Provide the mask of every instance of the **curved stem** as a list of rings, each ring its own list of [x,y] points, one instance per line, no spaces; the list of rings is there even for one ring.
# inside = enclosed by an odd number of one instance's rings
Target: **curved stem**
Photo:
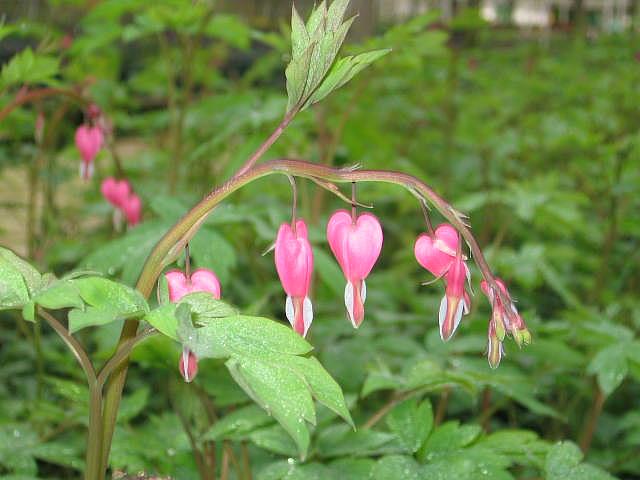
[[[66,96],[79,103],[84,104],[90,101],[74,90],[69,89],[49,87],[31,91],[25,94],[20,94],[16,96],[13,101],[0,110],[0,121],[4,120],[14,109],[26,103],[32,102],[47,97],[61,95]]]
[[[93,366],[81,344],[78,342],[58,320],[42,308],[38,308],[38,313],[59,335],[71,351],[81,366],[87,378],[89,385],[90,386],[96,382],[96,375]]]
[[[118,366],[118,365],[124,358],[128,357],[135,346],[139,343],[158,331],[151,329],[149,330],[145,330],[137,334],[136,336],[121,343],[114,354],[101,369],[97,377],[97,383],[101,388],[109,377]]]

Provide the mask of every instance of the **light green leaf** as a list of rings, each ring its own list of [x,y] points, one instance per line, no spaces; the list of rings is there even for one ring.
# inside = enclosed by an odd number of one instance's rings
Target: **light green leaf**
[[[18,85],[43,83],[48,84],[54,83],[54,76],[58,73],[59,65],[59,60],[53,57],[41,54],[35,54],[29,46],[24,50],[14,55],[10,61],[4,65],[0,74],[0,85],[5,88]]]
[[[557,443],[547,454],[545,465],[546,476],[547,480],[612,480],[615,478],[606,472],[598,468],[588,464],[581,463],[583,455],[579,448],[572,442],[565,441]]]
[[[176,304],[165,304],[151,311],[145,315],[144,320],[154,327],[161,333],[175,340],[178,340],[177,333]]]
[[[143,296],[138,291],[126,286],[102,277],[86,277],[78,279],[72,280],[73,284],[78,288],[80,295],[85,302],[91,306],[115,311],[124,316],[129,316],[149,311],[147,303]]]
[[[59,280],[54,282],[44,289],[38,292],[34,298],[34,302],[43,307],[49,309],[59,309],[73,307],[78,308],[82,308],[84,304],[78,288],[72,280]]]
[[[38,287],[41,280],[41,276],[33,267],[9,250],[4,248],[0,247],[0,310],[8,309],[21,308],[28,303],[31,296]]]
[[[223,318],[233,316],[237,316],[239,312],[235,308],[223,301],[215,299],[210,293],[204,292],[194,292],[181,298],[179,303],[189,305],[191,313],[196,316],[192,319],[200,325],[205,326],[209,320]]]
[[[295,58],[299,57],[307,48],[310,42],[309,34],[303,21],[294,5],[296,4],[292,4],[291,36],[292,48],[292,57]]]

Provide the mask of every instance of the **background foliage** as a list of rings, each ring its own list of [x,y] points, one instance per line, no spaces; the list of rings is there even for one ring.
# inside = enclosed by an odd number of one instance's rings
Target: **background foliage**
[[[523,352],[510,345],[500,369],[492,372],[483,356],[489,307],[480,294],[452,342],[440,342],[435,319],[442,288],[420,286],[427,279],[412,257],[413,238],[425,227],[414,199],[394,187],[366,185],[359,190],[360,201],[373,203],[386,232],[381,260],[368,281],[367,319],[357,332],[345,319],[341,298],[343,279],[323,236],[328,216],[341,202],[310,184],[300,184],[300,208],[309,225],[316,258],[314,297],[317,315],[308,339],[314,354],[343,388],[356,431],[336,415],[350,416],[339,408],[319,407],[304,460],[286,430],[239,389],[220,358],[202,360],[195,384],[184,385],[177,372],[178,344],[165,337],[153,337],[136,348],[111,455],[112,469],[197,479],[197,456],[214,453],[230,462],[229,478],[404,478],[639,478],[640,414],[637,410],[640,374],[640,247],[640,109],[638,35],[618,34],[587,40],[577,32],[540,38],[487,27],[469,10],[444,27],[431,15],[418,16],[401,25],[381,25],[376,36],[349,40],[345,55],[390,47],[394,51],[336,93],[301,113],[268,155],[304,158],[332,165],[400,169],[423,178],[472,219],[471,224],[496,272],[507,280],[535,339]],[[4,62],[0,76],[0,106],[6,107],[23,87],[83,85],[112,121],[117,141],[98,156],[97,179],[85,184],[78,180],[73,134],[83,112],[72,100],[51,98],[16,109],[0,123],[2,243],[28,258],[42,270],[62,275],[71,269],[97,271],[133,286],[146,256],[163,232],[206,192],[229,177],[281,119],[287,105],[283,73],[290,51],[288,27],[260,28],[202,1],[102,1],[88,9],[82,1],[50,1],[51,21],[42,23],[19,17],[0,26]],[[0,474],[5,478],[75,478],[82,464],[88,394],[73,359],[50,329],[22,321],[19,312],[3,312],[0,327]],[[223,298],[246,314],[283,318],[283,298],[271,256],[260,256],[273,241],[278,224],[288,219],[290,192],[285,178],[269,177],[236,194],[212,214],[190,244],[195,266],[213,268],[222,280]],[[113,231],[109,208],[99,194],[98,180],[114,173],[116,155],[145,205],[143,223],[127,232]],[[118,321],[100,329],[82,329],[77,336],[99,360],[109,356],[120,328]],[[45,113],[44,141],[33,140],[38,111]],[[286,362],[313,362],[299,347]],[[283,383],[265,396],[287,395],[292,387]]]

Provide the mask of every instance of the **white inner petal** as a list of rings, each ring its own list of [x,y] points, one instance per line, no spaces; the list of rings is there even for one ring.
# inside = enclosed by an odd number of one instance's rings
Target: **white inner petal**
[[[444,338],[442,334],[444,322],[445,322],[446,315],[447,309],[447,298],[445,294],[442,299],[440,304],[439,313],[439,327],[441,338],[444,342]]]
[[[365,280],[362,280],[361,293],[361,299],[363,304],[365,303],[366,299],[366,295],[367,293]]]
[[[456,313],[454,319],[454,323],[453,330],[451,334],[452,335],[454,334],[457,329],[462,317],[463,311],[465,307],[466,303],[462,299],[458,304]]]
[[[345,287],[344,296],[345,307],[346,307],[348,313],[349,319],[355,328],[357,328],[355,323],[354,316],[354,291],[352,283],[348,282]]]
[[[307,332],[310,327],[313,320],[313,311],[312,304],[309,298],[305,296],[303,303],[303,312],[304,332],[304,336],[306,336]]]
[[[191,382],[190,373],[188,369],[189,359],[189,350],[187,347],[183,347],[182,356],[182,363],[184,375],[184,378],[186,382]]]
[[[285,311],[286,317],[292,326],[293,327],[295,327],[295,316],[292,298],[289,296],[287,296],[285,304]]]

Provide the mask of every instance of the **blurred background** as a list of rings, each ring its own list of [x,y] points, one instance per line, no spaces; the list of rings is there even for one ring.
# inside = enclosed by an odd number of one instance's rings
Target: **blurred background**
[[[299,115],[265,158],[288,156],[332,165],[403,170],[421,178],[465,214],[495,273],[505,279],[535,339],[523,351],[510,341],[500,369],[490,370],[484,355],[490,307],[478,288],[479,274],[473,268],[474,306],[451,342],[440,342],[436,315],[444,287],[420,285],[431,278],[413,258],[413,241],[427,227],[415,199],[398,188],[368,184],[358,189],[359,201],[372,204],[386,231],[382,255],[368,282],[367,319],[357,332],[344,317],[342,275],[323,236],[329,214],[346,204],[310,183],[299,181],[300,213],[309,223],[316,262],[314,285],[315,321],[309,337],[321,361],[346,393],[358,428],[355,434],[325,410],[314,433],[310,458],[301,463],[289,438],[270,418],[253,408],[219,361],[203,360],[196,383],[185,387],[177,371],[179,345],[154,337],[135,350],[110,465],[120,478],[142,472],[181,479],[203,478],[196,460],[210,448],[234,452],[228,478],[497,478],[640,478],[640,296],[640,3],[633,0],[353,0],[348,12],[358,15],[342,54],[389,47],[393,51],[322,102]],[[92,270],[134,285],[147,254],[166,229],[207,192],[231,176],[280,121],[287,105],[283,71],[290,57],[290,1],[0,0],[0,242],[46,271]],[[0,312],[0,478],[77,478],[83,455],[87,394],[74,360],[51,330],[23,322],[18,312]],[[284,299],[270,255],[260,255],[272,244],[279,224],[289,219],[290,191],[286,177],[259,181],[234,195],[210,216],[190,245],[195,267],[213,268],[221,279],[224,298],[245,312],[284,320]],[[80,180],[73,132],[87,117],[86,109],[69,95],[49,95],[16,106],[20,97],[49,87],[83,94],[99,106],[113,135],[97,157],[94,179]],[[130,229],[114,226],[111,209],[100,193],[100,180],[117,173],[127,177],[143,201],[143,222]],[[99,362],[111,353],[120,324],[77,334]],[[407,445],[400,407],[409,409],[429,426],[419,449]],[[295,4],[306,17],[314,2],[301,0]]]

